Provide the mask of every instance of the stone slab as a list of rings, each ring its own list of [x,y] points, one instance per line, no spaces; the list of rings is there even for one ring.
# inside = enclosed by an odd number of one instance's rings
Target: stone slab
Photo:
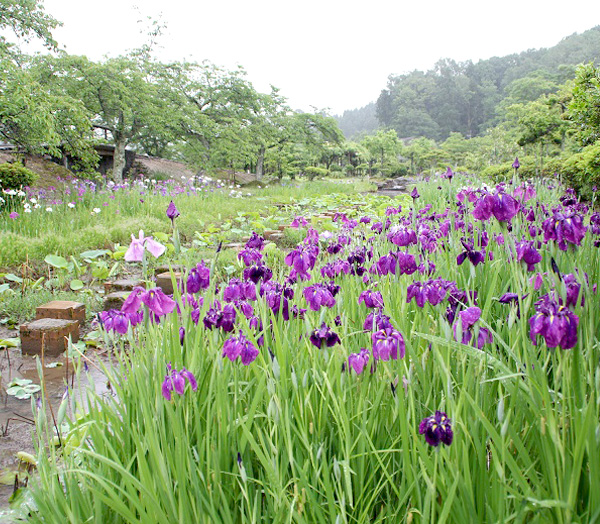
[[[143,286],[143,281],[136,279],[118,279],[120,280],[108,281],[104,283],[104,289],[106,294],[109,294],[113,292],[124,291],[132,291],[134,287]]]
[[[41,305],[36,308],[36,320],[45,318],[69,320],[75,320],[83,324],[86,318],[86,306],[82,303],[71,301],[63,301],[57,300]]]
[[[20,325],[21,350],[23,354],[30,355],[42,355],[42,345],[45,353],[43,354],[51,357],[58,356],[68,348],[68,337],[71,337],[72,342],[77,342],[79,339],[79,322],[75,320],[44,318]]]
[[[238,252],[243,250],[245,246],[245,243],[230,243],[222,245],[222,248],[227,249],[231,249]],[[249,239],[251,237],[248,237],[248,241]]]
[[[263,233],[263,237],[267,240],[272,240],[274,236],[276,238],[281,238],[281,233],[277,230],[268,230]]]
[[[177,272],[184,272],[185,270],[182,266],[178,265],[173,265],[171,266],[163,264],[158,266],[154,269],[154,273],[155,277],[163,273],[171,271],[171,270]]]
[[[174,278],[176,285],[180,285],[182,281],[182,273],[177,271],[171,272],[167,271],[156,276],[156,283],[157,287],[160,287],[165,294],[169,295],[174,293],[173,282],[173,278]]]
[[[104,298],[103,305],[103,309],[106,311],[111,309],[115,309],[120,310],[123,304],[129,295],[131,291],[117,291],[108,294]]]

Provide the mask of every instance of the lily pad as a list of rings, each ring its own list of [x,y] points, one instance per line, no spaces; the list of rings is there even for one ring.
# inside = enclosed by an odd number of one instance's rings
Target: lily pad
[[[17,347],[19,346],[20,340],[18,337],[11,337],[13,338],[4,339],[0,339],[0,348]]]
[[[32,383],[32,381],[28,379],[22,379],[16,378],[11,381],[8,385],[6,392],[8,395],[13,396],[18,399],[29,399],[34,394],[41,390],[41,386]]]
[[[76,291],[77,291],[83,288],[84,286],[84,282],[78,279],[75,279],[70,282],[70,286],[71,290]]]
[[[48,264],[56,268],[63,269],[68,268],[69,264],[67,260],[64,257],[50,254],[45,257],[44,261]]]
[[[4,470],[0,472],[0,484],[5,485],[14,485],[15,481],[15,476],[19,476],[19,471],[17,470],[12,469],[10,470]]]
[[[97,258],[105,255],[110,253],[110,251],[105,249],[101,249],[103,250],[90,250],[82,252],[79,256],[84,259],[89,259],[89,260]]]

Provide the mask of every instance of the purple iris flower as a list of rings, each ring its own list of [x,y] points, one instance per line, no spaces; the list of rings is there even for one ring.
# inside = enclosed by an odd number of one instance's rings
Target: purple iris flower
[[[565,274],[562,278],[566,288],[566,307],[576,307],[581,288],[581,284],[577,281],[575,275],[571,274]],[[581,302],[581,306],[584,306],[585,302],[585,297],[582,293]],[[587,273],[585,276],[587,277]]]
[[[497,300],[501,303],[505,304],[509,304],[512,302],[518,302],[518,294],[509,292],[508,292],[504,294]]]
[[[353,353],[349,355],[348,360],[348,366],[355,370],[357,376],[361,374],[369,360],[369,351],[365,348],[361,348],[360,353]]]
[[[100,320],[106,331],[114,331],[120,334],[126,334],[130,323],[130,315],[125,312],[113,309],[100,312]]]
[[[305,287],[303,291],[303,295],[311,310],[318,311],[321,306],[332,307],[337,303],[331,292],[325,284],[318,283],[311,286]]]
[[[212,329],[214,328],[221,329],[225,332],[229,332],[233,331],[236,318],[236,309],[234,305],[229,303],[222,307],[219,301],[215,300],[207,312],[203,320],[203,323],[206,329]]]
[[[193,374],[184,367],[180,372],[172,368],[170,362],[167,367],[167,375],[166,375],[162,385],[162,394],[167,401],[171,400],[173,391],[179,395],[183,395],[185,388],[185,381],[187,380],[193,391],[197,391],[197,382]]]
[[[341,252],[344,248],[342,244],[338,242],[332,242],[330,243],[329,243],[326,249],[329,254],[337,254]]]
[[[454,174],[451,168],[449,166],[443,176],[442,174],[443,178],[447,179],[451,181],[454,175]]]
[[[386,361],[391,359],[396,360],[399,358],[404,358],[405,352],[405,344],[402,334],[393,328],[384,328],[372,334],[373,349],[372,351],[374,359],[376,360],[380,359]]]
[[[174,310],[176,305],[175,301],[164,293],[161,288],[153,288],[141,294],[141,300],[148,308],[152,312],[159,317],[169,314]]]
[[[509,222],[519,212],[519,203],[509,194],[502,192],[498,192],[494,197],[492,212],[498,221],[503,222]]]
[[[404,274],[411,275],[417,271],[417,266],[416,261],[414,255],[407,253],[401,252],[396,253],[398,269],[400,275]]]
[[[238,300],[248,300],[253,301],[257,299],[256,294],[256,286],[251,282],[243,282],[239,279],[233,277],[229,282],[223,293],[223,300],[226,302],[232,302]]]
[[[246,242],[245,247],[249,249],[261,251],[263,249],[265,240],[264,238],[253,231],[250,239]]]
[[[594,235],[599,235],[600,233],[600,212],[594,212],[590,217],[590,226],[591,230]]]
[[[263,256],[261,252],[257,249],[247,248],[243,250],[238,254],[238,260],[243,260],[244,264],[248,267],[256,263],[260,263]]]
[[[141,287],[135,287],[129,295],[121,307],[121,311],[130,315],[137,312],[142,303],[146,305],[150,311],[159,317],[169,314],[175,309],[176,303],[159,288],[155,288],[147,291]]]
[[[255,284],[257,284],[261,281],[269,281],[272,277],[272,270],[267,266],[261,262],[260,263],[252,265],[244,269],[243,274],[244,279],[249,280]]]
[[[337,260],[326,264],[321,267],[321,276],[329,278],[334,278],[341,274],[341,273],[348,274],[350,273],[351,269],[350,263],[346,260]]]
[[[412,189],[411,196],[414,202],[415,201],[419,198],[420,198],[420,195],[416,187]]]
[[[428,444],[436,448],[441,442],[446,445],[451,445],[453,439],[452,422],[444,412],[436,411],[435,414],[422,420],[419,426],[419,434],[425,435],[425,439]]]
[[[303,245],[298,247],[286,255],[285,260],[286,264],[291,267],[290,276],[295,279],[298,278],[302,280],[310,280],[311,276],[308,271],[314,268],[319,252],[318,246],[309,244],[310,245]]]
[[[583,220],[581,216],[575,213],[568,213],[566,214],[554,211],[554,215],[543,222],[542,227],[544,234],[544,241],[555,240],[558,244],[559,249],[566,251],[569,244],[579,246],[585,235],[587,227],[583,226]]]
[[[238,336],[233,336],[225,341],[223,348],[223,357],[227,357],[231,362],[235,361],[239,356],[243,364],[247,366],[255,360],[259,354],[259,350],[255,347],[253,343],[246,338],[241,330],[240,331]]]
[[[530,329],[530,337],[533,343],[537,345],[536,339],[537,335],[541,335],[550,349],[559,346],[564,350],[573,348],[577,343],[577,327],[579,322],[579,318],[565,306],[561,305],[549,295],[545,295],[535,303],[536,314],[529,319]]]
[[[516,170],[518,170],[520,166],[520,163],[518,157],[516,157],[514,163],[513,161],[512,167]]]
[[[232,304],[226,304],[223,308],[219,319],[217,325],[221,329],[226,332],[232,332],[234,328],[234,324],[236,319],[236,307]]]
[[[192,294],[188,293],[182,293],[181,298],[181,305],[184,307],[189,306],[192,310],[203,306],[203,297],[199,297],[196,299]],[[180,304],[177,304],[177,310],[181,315],[181,309]]]
[[[308,223],[304,217],[300,216],[296,216],[292,221],[290,224],[290,227],[295,228],[299,228],[308,225]]]
[[[360,265],[364,264],[367,259],[371,260],[373,257],[373,249],[367,250],[365,245],[354,250],[348,255],[347,260],[349,264]]]
[[[172,221],[172,225],[174,226],[174,221],[179,215],[180,217],[180,213],[172,200],[171,200],[166,211],[166,214],[168,218]]]
[[[339,337],[324,321],[320,328],[316,329],[312,332],[310,336],[310,340],[313,345],[319,349],[323,347],[323,343],[327,347],[333,347],[337,343],[342,343]]]
[[[535,249],[533,241],[524,241],[516,244],[517,261],[524,262],[527,266],[527,271],[535,271],[535,265],[540,262],[541,262],[542,258],[541,254]]]
[[[202,289],[207,289],[210,285],[210,270],[205,264],[202,260],[197,266],[191,269],[188,276],[187,281],[187,291],[190,293],[198,293]]]
[[[358,304],[364,303],[367,308],[380,308],[384,306],[382,295],[379,291],[371,290],[364,290],[360,295],[358,299]]]
[[[396,257],[391,252],[387,255],[381,256],[377,262],[373,267],[375,270],[375,272],[382,276],[386,275],[389,273],[396,274],[397,261]]]
[[[530,184],[521,184],[514,192],[514,196],[520,199],[522,203],[526,202],[536,197],[536,190],[534,186]]]
[[[413,244],[417,244],[417,237],[415,232],[413,229],[402,226],[394,226],[390,231],[387,236],[388,240],[397,246],[401,247],[405,247]]]
[[[493,215],[499,222],[509,222],[519,212],[519,204],[512,196],[502,191],[499,191],[495,194],[486,193],[478,200],[472,213],[475,218],[482,221],[486,221]]]
[[[467,257],[474,267],[481,263],[485,263],[485,250],[477,251],[474,248],[474,241],[472,240],[467,241],[465,238],[461,238],[461,242],[466,251],[459,254],[457,258],[457,265],[461,265]]]
[[[294,296],[294,292],[292,288],[287,285],[278,283],[274,281],[270,280],[263,283],[260,288],[260,295],[264,297],[265,301],[274,314],[277,315],[281,311],[284,320],[289,320],[289,305],[288,300],[291,300]]]
[[[473,338],[474,332],[473,327],[479,319],[481,315],[481,311],[479,307],[473,306],[466,309],[458,313],[459,319],[453,326],[454,336],[455,340],[461,342],[466,345],[470,343]],[[480,327],[476,343],[476,347],[481,350],[485,344],[493,342],[492,336],[488,329]]]
[[[437,305],[445,299],[449,291],[457,289],[455,282],[439,278],[423,282],[414,282],[407,287],[407,298],[406,302],[409,303],[414,298],[418,307],[424,307],[425,303],[428,302],[433,306]]]
[[[385,315],[380,310],[370,312],[367,316],[363,325],[363,329],[366,331],[373,331],[374,327],[377,330],[388,328],[392,328],[392,325],[390,321],[390,317]]]

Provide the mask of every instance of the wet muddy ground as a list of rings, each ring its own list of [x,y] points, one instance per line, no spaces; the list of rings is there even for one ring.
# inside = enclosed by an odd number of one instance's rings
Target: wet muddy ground
[[[5,474],[9,475],[20,467],[16,454],[21,451],[34,454],[34,441],[36,437],[33,424],[32,399],[19,399],[5,393],[7,384],[15,378],[29,379],[35,384],[42,383],[38,374],[36,357],[22,355],[19,348],[0,349],[0,479]],[[86,351],[86,355],[90,360],[90,365],[80,373],[80,381],[75,379],[73,362],[67,360],[64,353],[61,357],[44,359],[43,378],[46,387],[47,401],[51,405],[55,415],[66,391],[67,383],[71,386],[71,399],[82,399],[92,378],[96,392],[109,395],[106,378],[97,364],[107,362],[106,351],[91,348]],[[0,522],[5,522],[1,513],[8,508],[9,499],[14,490],[13,485],[0,484]],[[0,332],[0,339],[18,337],[19,332],[1,327]],[[48,423],[52,423],[52,414],[48,412]],[[39,397],[39,393],[33,397]]]

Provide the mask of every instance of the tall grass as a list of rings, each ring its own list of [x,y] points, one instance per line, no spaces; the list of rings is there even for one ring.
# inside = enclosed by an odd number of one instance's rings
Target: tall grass
[[[564,252],[545,245],[539,271],[549,273],[541,290],[536,291],[523,267],[510,254],[510,235],[498,222],[486,225],[490,237],[502,231],[508,240],[503,246],[491,243],[495,257],[476,267],[455,264],[461,232],[451,231],[446,247],[430,256],[440,277],[455,280],[460,288],[477,291],[482,326],[490,330],[495,341],[481,349],[456,342],[445,316],[445,304],[421,307],[406,300],[408,284],[428,277],[402,275],[372,276],[385,302],[384,311],[406,340],[406,358],[369,365],[359,377],[347,367],[348,354],[371,347],[371,334],[362,330],[367,308],[356,301],[366,286],[360,277],[342,275],[335,280],[341,288],[336,305],[286,322],[259,300],[254,307],[264,327],[265,344],[256,361],[247,367],[222,357],[225,334],[194,325],[187,309],[130,336],[128,350],[122,340],[115,350],[116,363],[105,370],[115,394],[103,397],[88,392],[89,411],[75,413],[61,449],[45,446],[53,430],[40,440],[38,474],[32,481],[29,522],[165,523],[169,522],[268,523],[461,523],[473,522],[592,523],[600,520],[600,318],[596,313],[598,299],[592,287],[600,278],[600,261],[589,235],[579,248]],[[551,255],[562,272],[586,271],[590,283],[581,278],[585,304],[578,303],[574,310],[579,317],[578,344],[573,350],[549,349],[540,337],[536,346],[529,340],[529,322],[535,302],[552,282]],[[431,448],[418,433],[419,422],[437,410],[445,411],[453,421],[454,439],[452,445]],[[168,363],[191,370],[198,380],[198,391],[187,389],[168,403],[160,392]],[[439,212],[453,201],[458,179],[419,187],[418,208],[430,202]],[[307,335],[324,321],[333,327],[336,315],[342,316],[338,332],[342,343],[327,349],[314,348]],[[518,308],[497,302],[508,289],[519,294]],[[382,235],[374,240],[375,259],[389,251],[390,245]],[[237,324],[254,343],[257,337],[242,318]],[[292,304],[306,307],[299,283]],[[518,239],[525,225],[515,218],[512,232]],[[541,199],[557,199],[541,185],[537,188]],[[206,295],[201,319],[212,301],[214,286]],[[185,344],[179,345],[179,327],[186,328]],[[365,241],[355,233],[352,246],[360,246]],[[322,280],[316,267],[312,280]],[[482,225],[471,218],[475,230]]]
[[[0,213],[0,244],[4,247],[0,251],[0,269],[22,264],[28,256],[31,261],[42,260],[49,253],[65,256],[74,255],[87,249],[105,248],[117,243],[124,244],[130,242],[130,235],[142,229],[149,234],[157,232],[170,233],[171,223],[164,213],[169,203],[173,199],[181,213],[177,228],[184,239],[192,240],[196,231],[204,231],[211,225],[218,227],[225,221],[251,210],[263,217],[274,211],[268,207],[275,202],[292,204],[299,199],[334,193],[351,195],[371,188],[367,182],[340,183],[317,181],[248,189],[203,185],[195,188],[170,181],[166,182],[134,184],[130,187],[102,188],[80,182],[82,190],[64,188],[33,195],[35,204],[25,199],[32,212],[25,212],[22,206],[18,209],[20,217],[11,220],[7,213]],[[248,201],[248,194],[253,195],[252,201]]]

